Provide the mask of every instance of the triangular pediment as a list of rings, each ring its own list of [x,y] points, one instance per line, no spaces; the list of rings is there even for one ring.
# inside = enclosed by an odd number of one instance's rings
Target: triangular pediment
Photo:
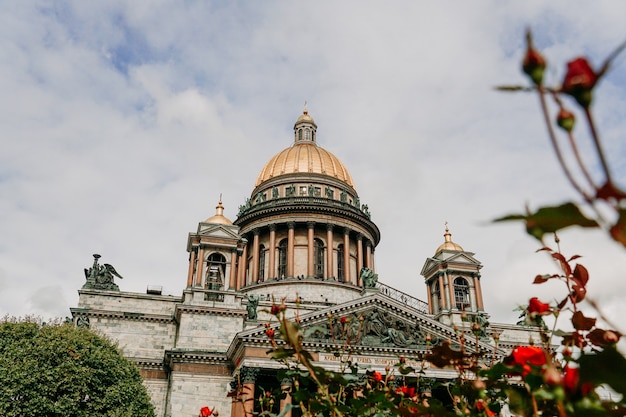
[[[421,271],[421,275],[426,276],[431,275],[428,273],[434,269],[438,269],[442,264],[446,264],[445,268],[452,266],[457,266],[477,268],[481,268],[481,263],[473,257],[473,253],[456,251],[442,251],[435,257],[427,259]]]
[[[238,226],[229,226],[218,224],[200,223],[198,230],[198,235],[205,236],[230,239],[239,240],[238,230]]]
[[[363,353],[372,352],[389,352],[424,351],[441,342],[451,340],[453,345],[458,336],[453,328],[438,321],[418,310],[377,291],[373,291],[361,298],[306,314],[299,317],[303,342],[307,345],[318,349],[343,343],[348,339],[355,350]],[[238,333],[236,340],[240,343],[257,345],[261,343],[269,345],[265,325]],[[465,346],[468,351],[494,349],[486,340],[477,342],[467,337]],[[278,323],[274,322],[268,325],[278,333]]]
[[[446,259],[446,262],[451,263],[465,264],[476,265],[480,265],[480,262],[478,261],[470,254],[466,252],[460,252],[456,253],[451,254],[451,256]]]

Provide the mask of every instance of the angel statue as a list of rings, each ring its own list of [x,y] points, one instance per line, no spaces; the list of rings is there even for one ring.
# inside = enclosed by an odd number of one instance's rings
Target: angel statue
[[[118,285],[114,283],[114,277],[123,278],[115,269],[112,265],[108,264],[98,265],[98,259],[102,256],[98,254],[93,254],[94,260],[93,266],[89,269],[85,268],[86,283],[81,287],[84,289],[94,289],[114,291],[119,291]]]
[[[378,279],[378,274],[375,273],[370,269],[366,267],[363,267],[360,272],[360,278],[364,289],[375,288],[376,288],[376,284]]]

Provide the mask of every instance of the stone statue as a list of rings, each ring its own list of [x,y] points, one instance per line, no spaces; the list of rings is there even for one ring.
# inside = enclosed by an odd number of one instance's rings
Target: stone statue
[[[332,199],[333,197],[333,191],[330,187],[326,186],[325,189],[325,194],[327,198]]]
[[[286,195],[287,197],[291,197],[294,196],[296,191],[295,186],[296,185],[292,184],[286,189]]]
[[[258,316],[257,311],[258,306],[259,302],[259,297],[256,295],[252,294],[247,296],[248,303],[246,307],[247,308],[248,320],[256,320]]]
[[[366,267],[363,267],[360,272],[360,278],[364,289],[373,288],[375,289],[378,278],[378,274],[375,273],[370,269]]]
[[[89,318],[85,315],[79,315],[76,320],[76,327],[81,328],[88,328],[90,327],[90,323]]]
[[[310,196],[314,196],[315,194],[315,190],[313,185],[311,185],[313,184],[309,185],[308,190],[308,195]]]
[[[371,212],[370,214],[368,206],[367,204],[363,204],[362,206],[362,210],[365,215],[369,218],[371,218]]]
[[[487,328],[490,324],[486,317],[482,314],[478,314],[478,315],[473,316],[473,322],[479,325],[480,327],[479,331],[478,332],[478,336],[481,338],[487,337],[487,333],[486,330]]]
[[[277,187],[275,185],[272,189],[272,197],[273,199],[277,199],[279,196],[279,191]]]
[[[84,289],[94,289],[114,291],[119,291],[118,285],[114,283],[114,277],[123,278],[115,269],[112,265],[108,264],[98,265],[98,259],[102,256],[98,254],[93,254],[94,260],[93,266],[89,269],[85,268],[86,283],[81,287]]]
[[[340,201],[345,203],[347,200],[347,193],[345,189],[344,188],[340,194]]]

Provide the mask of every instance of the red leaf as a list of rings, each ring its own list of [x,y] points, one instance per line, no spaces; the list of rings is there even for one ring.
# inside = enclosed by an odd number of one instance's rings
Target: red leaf
[[[579,258],[581,258],[581,256],[579,255],[575,255],[571,257],[569,257],[571,258],[567,261],[570,262]]]
[[[571,268],[567,262],[564,256],[560,253],[553,253],[552,256],[555,259],[559,262],[564,273],[567,276],[571,275]]]
[[[606,331],[602,329],[594,329],[594,330],[590,332],[587,336],[587,337],[591,343],[597,346],[603,347],[607,345],[607,344],[611,344],[613,343],[608,343],[605,339],[605,335]]]
[[[626,193],[620,189],[611,182],[608,181],[600,187],[597,192],[596,195],[597,198],[609,201],[614,199],[618,201],[626,199]]]
[[[573,272],[573,277],[584,287],[588,281],[589,277],[588,270],[583,265],[577,264]]]
[[[595,318],[591,318],[585,317],[581,311],[576,311],[572,317],[572,323],[575,329],[580,330],[589,330],[595,326],[596,320]]]
[[[534,284],[541,284],[546,282],[552,277],[549,275],[537,275],[534,280],[533,283]]]
[[[626,209],[620,209],[619,212],[619,218],[616,224],[611,227],[610,232],[612,238],[626,247]]]
[[[585,298],[586,294],[586,289],[583,287],[576,284],[572,286],[572,291],[570,295],[572,302],[576,304],[577,303],[581,302]]]

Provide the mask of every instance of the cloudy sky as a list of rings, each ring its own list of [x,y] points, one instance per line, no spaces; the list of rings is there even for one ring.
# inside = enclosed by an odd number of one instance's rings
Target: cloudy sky
[[[447,220],[454,239],[484,264],[482,282],[486,308],[494,321],[516,321],[515,308],[534,294],[547,301],[565,293],[559,285],[532,286],[533,276],[557,271],[519,224],[489,224],[492,218],[576,198],[557,165],[546,136],[535,95],[494,92],[495,85],[527,83],[519,69],[524,47],[524,29],[529,26],[549,61],[548,82],[559,84],[567,60],[584,54],[596,65],[625,38],[626,3],[615,1],[414,1],[360,1],[149,1],[28,1],[0,3],[0,313],[66,316],[75,304],[93,253],[99,253],[123,275],[121,290],[144,292],[147,285],[162,285],[166,294],[180,295],[186,283],[187,263],[186,238],[198,223],[213,214],[221,192],[228,217],[234,220],[267,159],[292,143],[292,128],[305,103],[318,125],[318,143],[338,156],[350,170],[363,203],[367,203],[383,235],[375,254],[380,280],[424,300],[426,295],[420,269],[443,240],[444,224]],[[561,234],[563,252],[580,255],[591,273],[590,292],[611,318],[624,316],[626,252],[597,231],[574,231]],[[626,58],[621,55],[597,92],[594,108],[616,178],[625,186]],[[576,132],[592,170],[598,171],[583,123]]]

